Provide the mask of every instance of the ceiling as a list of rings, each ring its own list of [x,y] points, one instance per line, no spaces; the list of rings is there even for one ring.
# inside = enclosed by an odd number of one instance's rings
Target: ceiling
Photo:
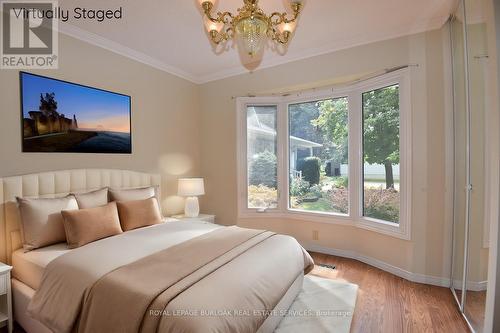
[[[247,72],[256,65],[243,65],[249,60],[240,58],[239,53],[229,45],[229,50],[214,50],[204,29],[202,16],[197,0],[106,0],[104,5],[102,0],[64,0],[59,2],[60,6],[71,11],[76,7],[100,9],[111,9],[123,6],[123,19],[101,22],[71,19],[66,23],[60,25],[60,30],[64,33],[103,47],[197,83],[203,83]],[[294,36],[284,56],[267,49],[258,68],[264,68],[288,62],[358,45],[438,28],[442,26],[452,10],[456,0],[307,0],[305,5]],[[288,0],[260,0],[261,7],[268,13],[272,11],[284,11],[287,7]],[[229,10],[234,12],[244,2],[241,0],[219,0],[216,8],[222,11]]]

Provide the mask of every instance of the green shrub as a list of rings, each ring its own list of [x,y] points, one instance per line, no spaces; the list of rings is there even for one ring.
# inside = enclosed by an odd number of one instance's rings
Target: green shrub
[[[313,185],[308,189],[307,193],[306,193],[299,198],[300,203],[301,202],[316,202],[321,198],[323,194],[321,190],[321,186],[319,185]]]
[[[300,196],[304,195],[309,192],[308,191],[310,186],[309,182],[306,181],[302,178],[293,177],[291,180],[290,187],[290,195],[293,196]]]
[[[272,153],[267,150],[261,153],[260,153],[253,157],[250,163],[249,178],[249,184],[257,186],[262,185],[273,188],[277,188],[277,160],[276,156]]]
[[[348,186],[348,177],[346,176],[342,176],[334,178],[333,183],[334,183],[334,187],[339,188],[347,188]]]
[[[323,194],[322,190],[321,185],[314,185],[309,188],[309,194],[318,198],[321,198]]]
[[[317,157],[308,157],[304,159],[303,163],[301,163],[300,168],[299,170],[302,171],[302,175],[306,181],[308,181],[311,185],[318,184],[319,184],[320,179],[320,175],[321,163],[319,158]]]

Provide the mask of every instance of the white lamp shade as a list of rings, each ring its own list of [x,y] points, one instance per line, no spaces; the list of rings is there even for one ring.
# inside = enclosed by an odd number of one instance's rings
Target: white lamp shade
[[[182,178],[178,180],[178,195],[181,196],[196,196],[203,195],[205,194],[204,187],[204,179],[202,178]]]

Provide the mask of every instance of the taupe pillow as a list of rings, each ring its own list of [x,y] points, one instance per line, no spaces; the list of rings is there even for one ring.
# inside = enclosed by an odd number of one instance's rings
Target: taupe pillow
[[[70,195],[62,198],[46,199],[36,199],[16,198],[18,203],[21,217],[21,228],[23,243],[23,248],[27,251],[57,243],[66,241],[66,239],[61,212],[63,210],[78,210],[78,205],[74,196]]]
[[[110,201],[128,201],[143,200],[156,197],[158,201],[158,186],[152,186],[150,187],[139,188],[127,189],[109,189],[109,195]]]
[[[116,203],[112,202],[104,206],[92,208],[69,211],[63,210],[61,213],[64,219],[64,228],[69,248],[76,248],[97,240],[122,233]]]
[[[80,209],[84,209],[98,207],[108,204],[108,188],[103,188],[101,189],[84,193],[77,193],[73,194],[75,197],[77,202]]]
[[[122,202],[118,201],[117,204],[121,227],[125,231],[156,224],[162,223],[161,215],[158,206],[156,198],[148,198],[150,199]]]

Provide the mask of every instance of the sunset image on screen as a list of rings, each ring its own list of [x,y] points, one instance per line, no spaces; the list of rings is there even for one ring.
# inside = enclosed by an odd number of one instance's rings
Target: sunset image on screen
[[[125,95],[22,72],[21,74],[22,88],[23,144],[23,151],[30,152],[77,152],[100,153],[131,153],[130,97]]]

